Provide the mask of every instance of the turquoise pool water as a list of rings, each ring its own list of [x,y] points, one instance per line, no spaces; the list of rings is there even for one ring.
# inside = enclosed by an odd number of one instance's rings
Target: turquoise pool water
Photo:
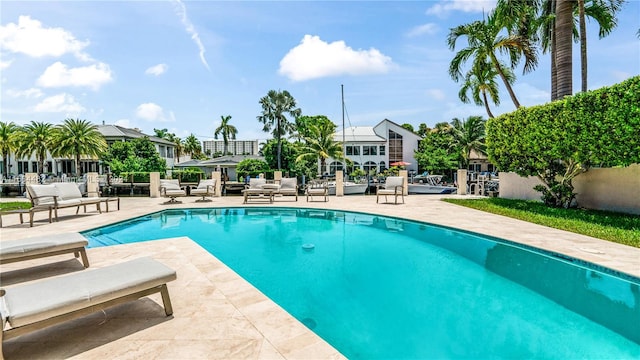
[[[640,280],[571,259],[539,252],[495,239],[427,224],[359,213],[270,207],[251,208],[169,210],[83,233],[93,247],[181,236],[188,236],[214,255],[348,357],[352,359],[537,358],[576,359],[640,359]]]

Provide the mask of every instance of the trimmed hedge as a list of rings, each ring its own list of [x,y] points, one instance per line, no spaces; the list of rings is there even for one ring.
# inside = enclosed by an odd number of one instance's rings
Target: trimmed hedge
[[[486,142],[489,159],[502,171],[512,171],[522,176],[538,176],[546,185],[536,189],[543,193],[543,199],[548,205],[570,207],[575,197],[571,181],[574,177],[594,166],[606,167],[619,166],[627,166],[634,163],[640,163],[640,76],[636,76],[616,85],[578,94],[564,99],[543,105],[526,108],[522,107],[511,113],[505,114],[488,121]]]

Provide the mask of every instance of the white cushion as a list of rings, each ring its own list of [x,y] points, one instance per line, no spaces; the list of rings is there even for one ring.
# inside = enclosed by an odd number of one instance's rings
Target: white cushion
[[[82,198],[82,195],[77,184],[72,182],[63,182],[59,183],[55,183],[51,184],[55,187],[58,196],[58,200],[66,200],[77,199]]]
[[[27,192],[29,196],[33,198],[34,205],[45,205],[54,203],[54,196],[58,196],[56,189],[53,185],[39,185],[33,184],[31,185],[27,185]]]
[[[266,179],[262,178],[251,178],[249,183],[249,187],[252,189],[262,189],[263,185],[267,184],[266,183]]]
[[[163,179],[165,180],[160,180],[160,186],[165,188],[167,190],[181,190],[179,183],[177,179]]]
[[[280,182],[280,190],[296,190],[297,184],[297,178],[282,178]]]
[[[206,190],[208,186],[215,186],[215,179],[209,179],[207,180],[201,180],[198,185],[197,189],[204,189]]]
[[[403,186],[403,179],[405,179],[401,176],[391,176],[386,178],[385,183],[385,188],[388,189],[392,189],[397,186]]]
[[[5,260],[24,257],[24,256],[37,255],[55,251],[71,249],[87,246],[88,242],[85,237],[78,233],[73,232],[51,235],[39,236],[17,240],[8,240],[0,242],[0,259]]]

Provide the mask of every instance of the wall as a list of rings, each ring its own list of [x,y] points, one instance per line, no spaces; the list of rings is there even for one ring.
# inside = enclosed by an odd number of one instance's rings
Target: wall
[[[614,211],[635,214],[640,214],[640,164],[634,164],[628,167],[620,168],[593,168],[575,178],[573,183],[577,197],[578,205],[585,208]],[[540,194],[531,188],[540,183],[536,177],[523,178],[514,173],[500,172],[500,191],[499,196],[503,198],[533,200],[540,200]]]

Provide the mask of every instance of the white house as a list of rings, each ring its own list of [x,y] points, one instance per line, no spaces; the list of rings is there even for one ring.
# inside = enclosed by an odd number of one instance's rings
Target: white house
[[[414,153],[418,148],[420,136],[387,119],[374,126],[357,126],[345,128],[344,131],[338,131],[334,136],[334,141],[344,142],[345,156],[353,162],[353,168],[347,169],[347,174],[358,168],[368,172],[372,170],[380,172],[390,167],[395,163],[405,163],[407,170],[417,171],[418,165],[415,159]],[[332,176],[336,170],[342,169],[342,163],[334,159],[327,159],[328,169],[322,169],[323,172],[327,171]]]
[[[213,155],[217,153],[229,155],[258,155],[259,151],[259,140],[228,140],[227,148],[225,148],[223,140],[208,140],[202,142],[204,152]]]

